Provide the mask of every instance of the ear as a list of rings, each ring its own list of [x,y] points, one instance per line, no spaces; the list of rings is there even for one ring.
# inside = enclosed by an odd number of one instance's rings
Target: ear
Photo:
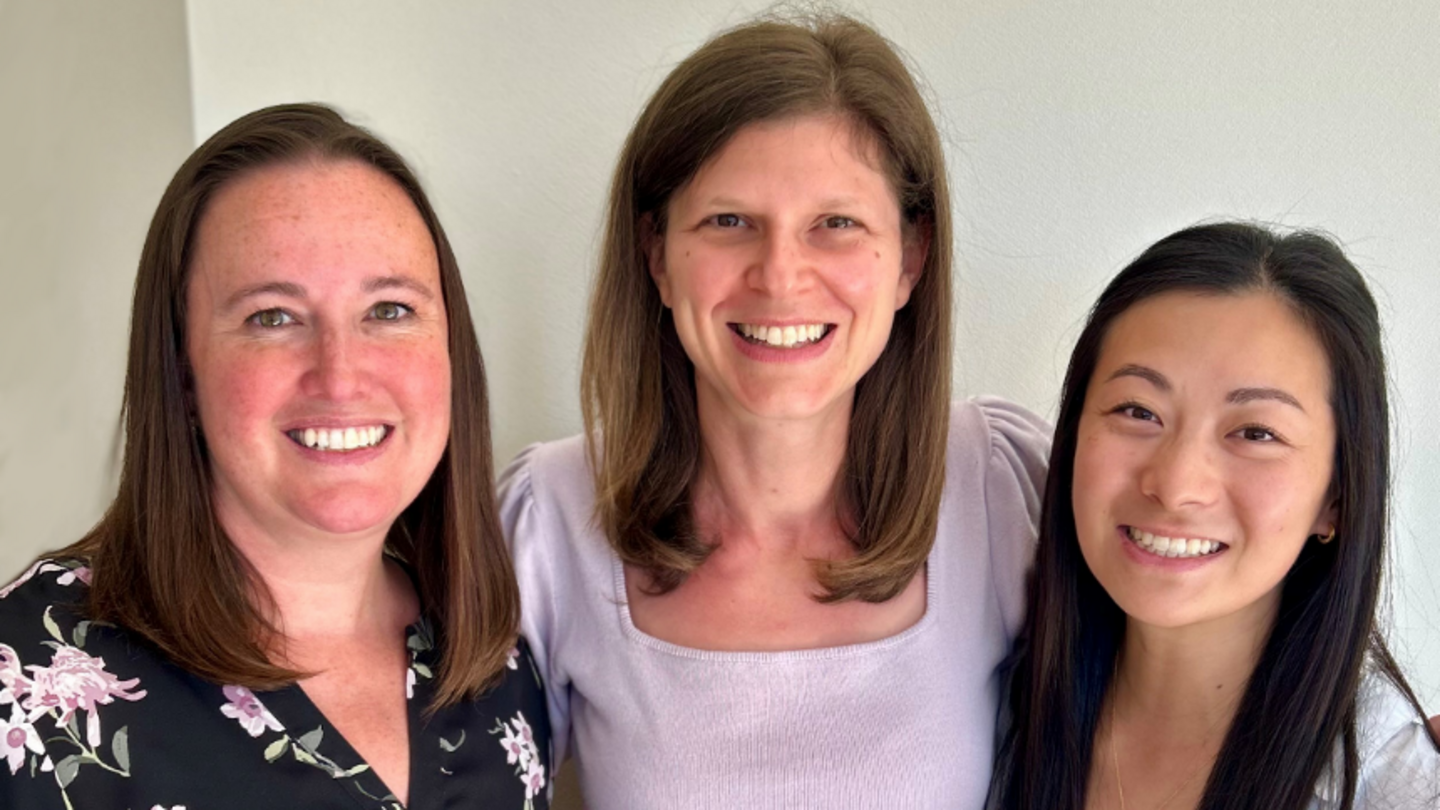
[[[1316,520],[1310,529],[1309,535],[1325,538],[1335,531],[1338,521],[1338,500],[1331,500],[1318,514]],[[1329,542],[1328,539],[1322,542]]]
[[[645,256],[648,272],[656,286],[663,303],[668,309],[671,305],[671,295],[669,278],[665,268],[664,243],[664,234],[658,231],[653,214],[646,213],[640,220],[640,232],[641,248]]]
[[[903,240],[901,272],[898,282],[896,301],[896,310],[902,309],[908,302],[911,293],[921,277],[931,243],[932,229],[928,221],[906,227],[906,233]]]

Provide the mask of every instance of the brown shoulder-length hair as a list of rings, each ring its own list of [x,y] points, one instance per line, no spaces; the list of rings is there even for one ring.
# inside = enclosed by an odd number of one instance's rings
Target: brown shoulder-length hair
[[[740,130],[751,123],[815,114],[836,114],[850,121],[872,143],[899,202],[908,237],[929,242],[922,272],[907,306],[897,312],[886,349],[857,386],[845,460],[837,481],[837,499],[856,551],[854,558],[822,564],[816,570],[827,600],[883,601],[896,595],[922,566],[933,543],[944,476],[951,360],[951,223],[941,141],[917,84],[894,47],[871,27],[843,15],[753,21],[715,37],[678,65],[649,100],[623,147],[614,177],[599,271],[591,301],[582,373],[582,406],[596,491],[596,518],[621,560],[645,570],[660,593],[675,589],[706,557],[713,545],[695,531],[689,499],[701,448],[692,367],[647,269],[646,241],[664,231],[668,201]]]
[[[191,428],[189,368],[185,352],[185,291],[197,227],[213,194],[225,184],[262,167],[299,161],[358,161],[381,171],[407,193],[434,238],[447,320],[452,381],[451,424],[447,447],[429,481],[390,529],[386,548],[409,564],[443,652],[437,680],[436,708],[479,693],[500,673],[517,632],[519,607],[511,563],[502,539],[493,490],[487,395],[483,364],[455,256],[422,187],[401,156],[375,136],[319,104],[293,104],[265,108],[238,119],[211,137],[184,162],[164,192],[147,234],[135,284],[123,409],[124,445],[118,494],[100,523],[82,540],[60,552],[88,560],[93,572],[87,603],[91,618],[120,625],[146,639],[179,666],[210,681],[270,690],[303,675],[275,664],[265,654],[281,636],[251,595],[268,601],[269,593],[217,524],[211,501],[211,478],[204,438]]]

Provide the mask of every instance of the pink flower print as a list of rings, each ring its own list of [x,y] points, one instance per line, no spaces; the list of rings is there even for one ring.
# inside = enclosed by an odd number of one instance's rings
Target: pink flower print
[[[56,580],[58,584],[65,585],[70,585],[78,579],[86,585],[89,585],[91,580],[89,567],[85,566],[77,566],[76,568],[65,570]]]
[[[514,725],[516,731],[526,745],[532,748],[534,747],[533,734],[532,730],[528,723],[523,717],[523,713],[517,712],[516,717],[511,721]]]
[[[241,725],[252,738],[258,738],[268,728],[274,731],[283,731],[284,727],[263,705],[250,690],[243,686],[223,686],[223,693],[230,701],[221,706],[221,713],[228,717],[238,720]]]
[[[519,764],[521,768],[527,768],[531,759],[530,746],[512,729],[506,724],[505,734],[500,743],[507,753],[507,764]]]
[[[414,689],[417,683],[417,674],[413,667],[407,667],[406,674],[406,696],[407,700],[412,699],[414,694]]]
[[[30,712],[30,721],[47,712],[58,709],[61,713],[56,720],[57,726],[64,726],[77,710],[84,709],[87,714],[87,740],[92,747],[101,745],[98,705],[112,703],[116,697],[134,702],[146,696],[145,690],[127,692],[139,683],[139,678],[121,681],[106,670],[103,659],[91,656],[76,647],[60,646],[54,654],[51,665],[47,667],[32,665],[25,667],[33,673],[28,693],[24,700],[24,708]]]
[[[27,750],[36,754],[44,754],[45,750],[40,737],[17,703],[13,708],[10,721],[0,721],[0,756],[7,761],[12,775],[18,772],[24,761]]]
[[[34,563],[14,581],[0,589],[0,599],[6,598],[16,589],[31,579],[39,573],[50,571],[64,571],[68,573],[66,568],[49,560],[41,559]],[[88,571],[85,580],[88,584]]]
[[[512,646],[507,653],[506,666],[512,670],[518,670],[518,660],[519,654],[518,646]]]
[[[23,674],[20,658],[13,648],[8,645],[0,644],[0,705],[11,703],[16,703],[29,691],[30,681]]]
[[[526,793],[526,800],[530,801],[540,791],[544,789],[546,783],[544,771],[544,766],[539,762],[538,757],[530,762],[529,766],[521,777]]]

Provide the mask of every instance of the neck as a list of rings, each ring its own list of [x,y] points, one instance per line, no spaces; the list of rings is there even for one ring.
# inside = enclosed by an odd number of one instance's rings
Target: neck
[[[388,528],[341,536],[306,532],[304,537],[282,536],[241,520],[228,520],[224,509],[217,509],[217,516],[231,542],[250,565],[270,596],[271,604],[263,607],[268,618],[288,642],[391,637],[418,615],[418,601],[406,574],[398,565],[383,556],[384,541]]]
[[[739,543],[752,544],[766,551],[795,551],[809,557],[832,556],[823,552],[836,537],[843,537],[837,512],[836,485],[847,447],[851,402],[847,400],[823,414],[799,420],[740,418],[703,388],[696,393],[702,443],[700,466],[693,491],[697,530],[720,538],[723,545]],[[813,546],[817,539],[826,545],[818,549]]]
[[[1177,628],[1165,628],[1146,625],[1132,618],[1127,621],[1124,642],[1110,696],[1117,719],[1128,726],[1144,726],[1164,730],[1167,735],[1210,735],[1211,730],[1224,731],[1233,717],[1272,628],[1279,599],[1266,599],[1251,608],[1218,620]]]

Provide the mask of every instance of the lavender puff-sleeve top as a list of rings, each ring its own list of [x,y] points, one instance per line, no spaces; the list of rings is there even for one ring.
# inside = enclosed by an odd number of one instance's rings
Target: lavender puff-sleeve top
[[[922,620],[895,636],[864,644],[780,652],[724,652],[685,648],[647,635],[634,627],[627,604],[622,565],[595,524],[592,480],[581,437],[531,446],[518,456],[501,477],[502,520],[511,544],[524,607],[522,626],[546,683],[557,764],[569,753],[575,757],[588,810],[781,807],[872,808],[981,808],[989,782],[1000,685],[996,671],[1020,625],[1049,447],[1049,427],[1016,405],[994,399],[977,399],[952,405],[945,486],[934,548],[927,561],[927,604]]]

